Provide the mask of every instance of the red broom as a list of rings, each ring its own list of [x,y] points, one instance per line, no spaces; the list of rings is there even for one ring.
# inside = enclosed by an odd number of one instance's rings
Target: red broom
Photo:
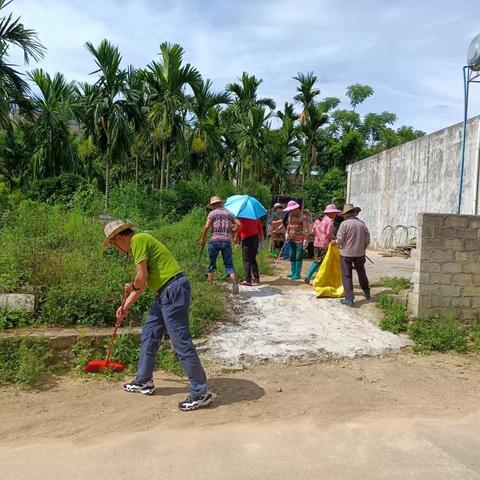
[[[84,371],[89,372],[98,372],[106,369],[111,370],[116,372],[120,372],[124,370],[126,366],[118,362],[110,361],[111,354],[119,325],[116,319],[115,325],[106,358],[103,360],[95,360],[91,361],[86,365],[84,367]],[[122,311],[124,306],[126,298],[122,301]]]

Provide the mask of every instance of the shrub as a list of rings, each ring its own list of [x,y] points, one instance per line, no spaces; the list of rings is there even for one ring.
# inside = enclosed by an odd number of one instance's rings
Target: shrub
[[[15,383],[26,389],[31,388],[41,388],[45,383],[51,370],[51,362],[53,355],[53,351],[50,347],[46,338],[41,337],[36,339],[24,338],[19,340],[13,339],[4,339],[0,340],[0,383]]]
[[[0,308],[0,330],[4,330],[14,328],[21,328],[35,325],[36,323],[32,315],[22,310],[17,310],[4,308]]]
[[[384,314],[383,318],[379,321],[379,326],[382,330],[386,330],[396,334],[407,331],[407,313],[406,308],[399,304],[394,301],[389,307],[384,310]]]
[[[380,279],[380,283],[391,289],[394,293],[399,294],[401,291],[409,289],[411,285],[410,281],[407,279],[402,277],[398,277],[394,276],[395,277],[385,277]]]
[[[467,351],[467,345],[463,330],[457,320],[451,317],[440,317],[438,318],[424,318],[412,323],[408,327],[408,333],[411,339],[416,342],[416,350],[421,351],[445,351],[454,350],[461,353]]]
[[[57,203],[65,205],[70,203],[76,191],[85,185],[85,179],[79,175],[71,173],[64,173],[58,176],[39,180],[31,182],[28,192],[28,197],[41,202],[52,203]]]

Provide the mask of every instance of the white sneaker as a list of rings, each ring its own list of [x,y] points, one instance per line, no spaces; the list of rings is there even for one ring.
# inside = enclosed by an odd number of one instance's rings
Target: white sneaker
[[[137,383],[134,379],[132,382],[124,384],[123,387],[126,392],[133,393],[140,393],[146,395],[153,395],[155,391],[155,387],[153,382],[154,381],[150,380],[145,383]]]
[[[212,403],[214,398],[212,392],[207,392],[207,394],[202,396],[193,396],[189,395],[185,400],[178,405],[181,411],[188,411],[195,410],[200,408],[207,407]]]

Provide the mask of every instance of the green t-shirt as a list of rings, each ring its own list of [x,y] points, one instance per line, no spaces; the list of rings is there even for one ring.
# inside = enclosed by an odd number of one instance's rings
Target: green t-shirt
[[[164,245],[150,234],[146,233],[138,233],[133,235],[131,242],[131,252],[135,265],[144,260],[147,260],[148,276],[148,280],[147,284],[150,290],[154,293],[166,283],[172,277],[182,272],[182,268]]]

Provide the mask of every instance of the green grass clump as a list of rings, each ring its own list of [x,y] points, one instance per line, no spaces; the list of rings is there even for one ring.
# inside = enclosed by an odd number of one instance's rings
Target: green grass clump
[[[24,389],[40,388],[46,385],[50,374],[52,370],[52,365],[53,351],[46,338],[41,337],[36,339],[24,338],[20,340],[4,339],[0,340],[0,383],[5,384],[12,383],[20,385]]]
[[[15,328],[21,328],[33,326],[37,326],[39,322],[37,322],[32,315],[22,310],[11,309],[7,308],[0,308],[0,330],[5,330]]]
[[[420,319],[412,323],[408,327],[408,333],[411,339],[416,342],[415,350],[423,352],[434,351],[445,351],[454,350],[460,353],[466,352],[468,348],[464,330],[457,320],[452,317],[440,317],[438,318],[428,318]]]
[[[393,297],[388,295],[382,295],[377,302],[377,307],[381,309],[384,314],[379,323],[379,327],[383,330],[389,331],[395,334],[397,334],[407,331],[408,317],[406,308],[395,301]]]
[[[468,327],[467,332],[467,341],[469,346],[469,350],[473,352],[480,352],[480,321],[476,320],[471,323]]]
[[[395,294],[399,294],[401,291],[409,289],[411,285],[410,281],[407,279],[402,277],[398,277],[394,276],[395,277],[385,277],[380,279],[380,284],[385,286],[391,289]]]

